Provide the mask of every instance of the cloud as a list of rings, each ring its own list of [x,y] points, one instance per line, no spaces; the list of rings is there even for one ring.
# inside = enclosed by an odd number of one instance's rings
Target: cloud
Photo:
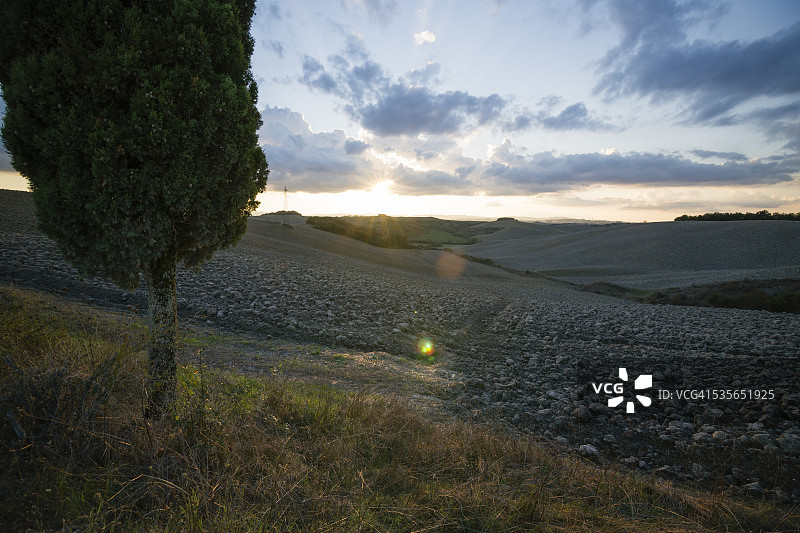
[[[786,139],[787,141],[783,148],[800,154],[800,100],[789,104],[768,108],[761,108],[742,114],[725,116],[720,120],[730,124],[739,123],[754,123],[763,129],[769,138]]]
[[[646,153],[608,154],[595,153],[556,155],[546,152],[529,155],[517,152],[507,138],[502,144],[493,148],[482,171],[482,180],[490,194],[532,194],[565,190],[601,183],[606,184],[668,186],[775,184],[792,180],[792,175],[800,171],[800,157],[789,157],[763,161],[756,159],[740,162],[728,161],[724,164],[698,163],[676,155]]]
[[[284,58],[284,49],[283,45],[279,42],[274,40],[265,41],[265,46],[269,49],[276,53],[280,58]]]
[[[288,184],[293,191],[318,192],[336,192],[368,188],[373,171],[371,162],[363,158],[354,158],[350,154],[358,154],[367,149],[363,142],[347,137],[342,130],[314,133],[300,114],[285,108],[268,107],[262,111],[263,126],[257,132],[270,166],[270,178],[272,183]]]
[[[351,41],[344,53],[329,57],[327,67],[311,56],[304,56],[299,81],[307,87],[334,95],[342,99],[345,111],[365,128],[380,136],[432,134],[461,134],[472,128],[496,121],[506,105],[506,101],[496,93],[482,98],[462,91],[438,92],[425,85],[438,73],[439,65],[431,62],[421,71],[411,71],[404,77],[394,79],[385,73],[382,67],[371,60],[359,42]]]
[[[280,6],[274,2],[270,2],[267,6],[268,13],[271,19],[279,21],[283,19],[283,16],[281,12]]]
[[[313,132],[301,114],[283,108],[269,107],[262,112],[263,124],[259,136],[270,164],[272,183],[286,184],[293,190],[311,192],[339,192],[347,190],[368,189],[378,181],[393,180],[393,192],[405,195],[468,195],[482,193],[489,196],[545,194],[580,190],[593,185],[606,185],[693,188],[697,186],[732,187],[797,183],[793,179],[800,171],[800,155],[776,155],[762,159],[747,159],[744,154],[698,149],[689,153],[701,161],[674,154],[638,152],[622,153],[612,147],[597,153],[557,154],[551,152],[529,153],[507,139],[490,149],[484,158],[467,157],[457,137],[446,133],[415,136],[393,135],[384,140],[380,135],[355,139],[338,130],[331,132]],[[463,94],[455,98],[455,105],[466,106]],[[444,117],[450,115],[449,107],[439,102]],[[422,120],[411,113],[410,120],[418,122]],[[433,93],[422,91],[425,99]],[[722,163],[708,162],[715,159]]]
[[[458,133],[468,128],[484,124],[497,118],[505,105],[505,101],[499,96],[495,94],[485,97],[477,97],[461,91],[450,91],[442,93],[435,93],[424,87],[408,87],[398,82],[390,86],[372,104],[349,106],[346,110],[366,128],[381,136],[396,135],[405,135]]]
[[[391,177],[393,182],[392,191],[402,195],[469,195],[478,191],[475,185],[457,174],[440,170],[420,170],[411,168],[401,164],[392,170]]]
[[[590,114],[584,102],[578,102],[568,106],[555,115],[551,113],[552,105],[549,100],[543,109],[535,113],[527,111],[517,115],[510,121],[504,123],[502,128],[506,131],[519,131],[537,127],[548,130],[564,131],[571,130],[583,130],[594,131],[618,129],[611,124],[595,117]]]
[[[625,95],[651,96],[654,100],[666,100],[688,95],[693,97],[689,109],[693,122],[703,122],[716,118],[744,101],[759,96],[782,96],[800,93],[800,23],[773,36],[746,44],[737,41],[720,43],[694,43],[690,45],[666,47],[645,46],[604,74],[595,90],[610,97]]]
[[[702,150],[694,150],[690,153],[702,159],[709,159],[713,158],[722,159],[733,161],[742,161],[747,160],[746,156],[740,153],[736,152],[725,152]]]
[[[302,77],[298,80],[305,85],[329,93],[337,93],[338,89],[337,84],[333,77],[326,72],[324,66],[317,60],[309,56],[304,55],[302,65]]]
[[[387,26],[395,16],[397,9],[397,4],[396,0],[342,0],[342,5],[346,10],[352,4],[360,7],[365,10],[369,18],[383,26]]]
[[[416,45],[420,46],[426,43],[431,43],[435,42],[436,38],[435,34],[427,30],[422,31],[422,32],[414,34],[414,40]]]
[[[609,100],[630,96],[649,97],[652,103],[679,101],[684,104],[684,122],[691,125],[706,124],[721,126],[730,124],[732,120],[727,114],[741,104],[759,97],[783,97],[800,94],[800,22],[770,36],[750,42],[732,41],[715,42],[705,41],[689,41],[686,33],[689,28],[703,23],[712,24],[724,14],[726,8],[699,1],[640,2],[633,0],[616,0],[607,3],[611,20],[620,28],[622,36],[619,45],[610,50],[599,64],[598,73],[600,77],[593,91]],[[790,124],[773,129],[772,133],[791,139],[790,134],[796,131]],[[759,116],[739,114],[738,120],[751,119],[757,123]],[[584,0],[583,4],[588,9],[600,3]]]
[[[361,154],[370,147],[370,144],[364,142],[360,140],[354,139],[347,139],[344,144],[345,153],[349,155],[357,155]]]
[[[726,14],[728,9],[724,4],[715,4],[702,0],[664,0],[657,2],[643,2],[639,0],[578,0],[585,12],[590,12],[595,6],[602,5],[606,10],[611,23],[617,26],[621,34],[620,43],[609,51],[603,59],[601,65],[607,67],[623,56],[632,52],[638,47],[643,45],[663,47],[686,40],[686,30],[702,23],[712,25]],[[586,21],[583,26],[588,27],[597,26]],[[608,23],[604,19],[603,26]]]
[[[423,86],[438,82],[439,81],[437,77],[440,71],[440,67],[439,63],[429,61],[424,68],[418,70],[414,69],[409,70],[404,77],[407,82],[413,85],[418,85]]]

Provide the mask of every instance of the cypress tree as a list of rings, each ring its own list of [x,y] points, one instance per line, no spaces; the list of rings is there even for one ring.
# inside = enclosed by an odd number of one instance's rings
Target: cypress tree
[[[148,288],[149,349],[148,415],[158,417],[171,402],[175,391],[177,317],[176,294],[176,264],[197,267],[217,250],[235,244],[245,233],[249,214],[258,206],[254,197],[266,187],[268,166],[255,134],[262,121],[256,107],[257,91],[250,63],[254,42],[249,31],[256,0],[3,0],[0,4],[0,83],[7,108],[1,134],[16,170],[29,180],[39,225],[83,276],[104,276],[127,290],[136,287],[143,276]]]

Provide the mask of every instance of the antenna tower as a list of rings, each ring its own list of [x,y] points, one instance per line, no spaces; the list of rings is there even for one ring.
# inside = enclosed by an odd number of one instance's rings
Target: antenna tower
[[[285,186],[284,185],[283,200],[283,224],[288,224],[288,195],[289,189]]]

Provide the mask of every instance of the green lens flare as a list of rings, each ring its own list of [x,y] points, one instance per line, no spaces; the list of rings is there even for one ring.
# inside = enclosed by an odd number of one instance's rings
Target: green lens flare
[[[417,346],[419,353],[426,356],[432,355],[434,351],[434,345],[431,339],[427,338],[428,337],[423,337],[418,341]]]

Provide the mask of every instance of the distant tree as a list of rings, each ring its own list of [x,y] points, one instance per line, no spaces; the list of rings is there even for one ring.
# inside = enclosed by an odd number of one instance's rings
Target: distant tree
[[[685,214],[675,218],[674,221],[723,221],[746,220],[781,220],[800,221],[800,213],[770,213],[767,209],[753,213],[749,212],[745,213],[738,212],[734,213],[723,213],[717,212],[691,216]]]
[[[148,285],[149,338],[148,416],[158,416],[174,397],[176,370],[176,265],[197,266],[217,250],[235,244],[245,232],[249,214],[257,207],[255,196],[265,188],[269,167],[255,135],[262,121],[256,108],[257,88],[249,66],[254,42],[249,32],[255,0],[1,0],[0,5],[0,82],[7,109],[1,133],[16,169],[29,180],[40,228],[55,241],[64,255],[82,274],[107,277],[123,288],[135,288],[142,274]]]

